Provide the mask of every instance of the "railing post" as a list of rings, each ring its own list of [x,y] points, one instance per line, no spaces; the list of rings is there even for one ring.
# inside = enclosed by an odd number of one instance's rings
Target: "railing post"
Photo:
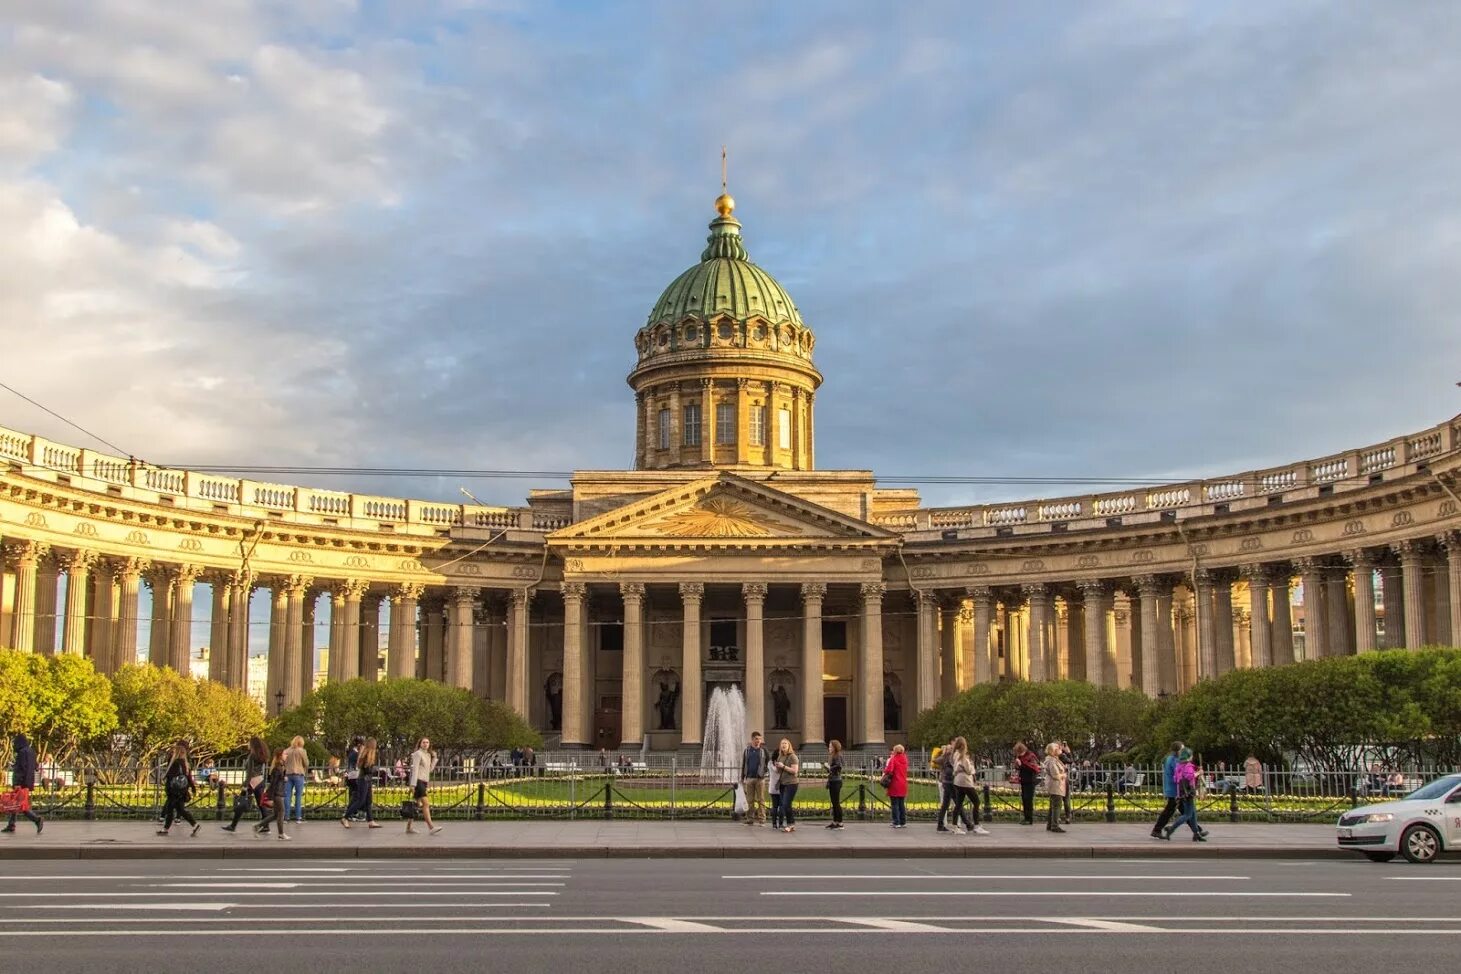
[[[1239,821],[1238,789],[1234,788],[1229,791],[1229,817],[1230,821],[1235,823]]]
[[[857,812],[859,821],[866,821],[868,817],[866,798],[866,782],[860,782],[858,788],[858,803]]]
[[[603,818],[610,821],[613,817],[612,791],[613,789],[613,777],[611,775],[605,782],[603,809]]]
[[[224,783],[220,775],[215,785],[216,791],[216,820],[220,821],[224,818],[225,810],[225,795],[226,789]]]
[[[84,818],[88,821],[94,821],[96,811],[94,790],[95,788],[94,776],[88,774],[85,787],[85,807]]]
[[[992,813],[993,815],[991,789],[987,781],[982,784],[982,798],[984,806],[984,817],[985,821],[992,821]]]
[[[677,756],[672,756],[670,768],[670,788],[669,817],[672,821],[676,816],[676,790],[677,768]]]
[[[1105,787],[1105,821],[1113,824],[1116,820],[1116,814],[1114,796],[1114,784],[1108,780]]]
[[[477,786],[476,805],[474,816],[474,820],[478,821],[482,821],[484,817],[485,805],[485,793],[486,789],[485,782],[479,781]]]

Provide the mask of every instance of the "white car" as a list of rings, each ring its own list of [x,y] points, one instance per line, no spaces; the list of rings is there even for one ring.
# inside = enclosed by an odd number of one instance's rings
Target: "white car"
[[[1359,851],[1372,861],[1389,862],[1399,853],[1412,863],[1429,863],[1445,852],[1461,849],[1461,774],[1453,774],[1432,781],[1401,799],[1355,808],[1345,813],[1338,821],[1338,843],[1341,848]]]

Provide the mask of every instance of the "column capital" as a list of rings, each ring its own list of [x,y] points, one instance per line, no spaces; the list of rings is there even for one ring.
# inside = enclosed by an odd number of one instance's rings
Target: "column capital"
[[[419,600],[424,592],[424,585],[420,583],[407,582],[398,584],[391,590],[390,595],[393,600]]]
[[[702,390],[709,391],[713,385],[713,379],[708,377],[699,379]]]
[[[1322,557],[1308,556],[1305,556],[1293,559],[1293,564],[1300,574],[1306,574],[1320,572],[1326,567],[1325,561]]]
[[[369,583],[361,579],[345,579],[334,582],[332,587],[335,593],[347,601],[359,601],[363,599],[369,589]]]
[[[979,585],[966,588],[966,595],[977,605],[992,605],[994,598],[994,593],[992,587],[985,585]]]
[[[61,569],[69,575],[89,571],[100,558],[97,552],[85,549],[76,549],[60,554]]]
[[[149,559],[137,557],[109,557],[103,560],[106,564],[118,578],[137,581],[150,569],[151,563]]]
[[[532,590],[525,588],[513,588],[507,593],[507,597],[513,607],[520,608],[525,608],[530,605],[534,598],[536,593]],[[642,594],[642,584],[640,588]],[[625,586],[621,585],[621,589]]]
[[[804,603],[811,601],[820,601],[824,599],[826,594],[827,588],[826,584],[821,582],[808,582],[802,584],[800,590],[801,597]]]
[[[561,584],[560,593],[565,602],[571,599],[580,601],[586,597],[588,589],[586,582],[576,581],[566,581]],[[478,590],[474,588],[471,593],[474,599]]]
[[[928,590],[916,589],[911,589],[908,594],[910,599],[916,608],[921,609],[925,607],[938,608],[940,601],[939,596],[935,593]]]
[[[1403,564],[1408,561],[1417,562],[1426,554],[1429,546],[1424,539],[1407,539],[1392,544],[1391,549],[1399,558]]]
[[[1375,553],[1367,549],[1352,549],[1343,552],[1343,557],[1350,565],[1359,570],[1372,569],[1378,564],[1378,559]]]
[[[1032,600],[1041,597],[1048,598],[1050,595],[1050,586],[1045,583],[1025,583],[1020,586],[1021,594]]]
[[[480,593],[480,588],[473,586],[455,586],[450,591],[450,602],[458,607],[471,607],[475,604]]]
[[[642,601],[645,595],[645,584],[638,582],[622,582],[620,585],[620,593],[625,602],[633,601],[638,602]]]
[[[1248,582],[1250,586],[1259,585],[1266,587],[1272,581],[1274,574],[1273,568],[1265,563],[1251,563],[1240,566],[1239,571],[1242,577]]]
[[[165,588],[171,585],[174,575],[174,565],[167,563],[150,563],[142,572],[143,579],[155,591],[159,588]]]
[[[742,593],[744,601],[748,603],[757,602],[764,602],[768,591],[768,585],[763,582],[749,582],[742,585]]]
[[[181,564],[176,566],[174,572],[176,580],[180,584],[185,584],[195,582],[204,575],[205,571],[201,566],[190,564]]]
[[[1141,597],[1157,597],[1171,590],[1171,586],[1169,582],[1164,576],[1153,574],[1146,574],[1132,577]]]
[[[875,582],[862,582],[859,588],[860,599],[865,603],[875,601],[880,602],[884,596],[886,591],[886,585],[880,581]]]
[[[1451,556],[1461,555],[1461,531],[1455,530],[1439,531],[1435,537],[1436,543],[1442,547]],[[1456,637],[1461,639],[1461,633]]]
[[[39,542],[27,540],[7,540],[3,546],[4,557],[7,561],[19,568],[34,567],[49,551],[49,545]]]
[[[703,583],[699,582],[681,582],[678,587],[679,593],[684,603],[699,603],[703,600],[705,587]]]
[[[1107,579],[1083,579],[1078,583],[1083,595],[1087,600],[1103,598],[1111,596],[1114,591],[1114,585]]]
[[[313,584],[314,580],[312,576],[302,575],[291,575],[283,580],[283,588],[289,596],[302,598],[306,592]]]

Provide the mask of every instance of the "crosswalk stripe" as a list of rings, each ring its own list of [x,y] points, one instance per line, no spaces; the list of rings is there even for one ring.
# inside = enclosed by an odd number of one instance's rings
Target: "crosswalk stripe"
[[[1346,898],[1352,894],[1337,892],[1275,892],[1173,891],[1123,891],[1053,890],[1031,891],[983,890],[890,891],[877,890],[841,891],[760,891],[758,895],[788,897],[845,896],[870,897],[965,897],[988,896],[1011,897],[1198,897],[1256,897],[1279,898],[1299,897],[1320,898]]]
[[[948,932],[950,928],[912,921],[881,918],[837,918],[837,922],[855,924],[872,927],[883,930],[899,932]]]

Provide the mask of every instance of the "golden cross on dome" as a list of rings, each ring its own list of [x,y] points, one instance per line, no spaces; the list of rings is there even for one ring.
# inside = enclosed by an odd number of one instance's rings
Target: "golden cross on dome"
[[[730,217],[735,205],[734,199],[727,192],[727,154],[726,147],[723,143],[721,157],[722,167],[722,193],[715,202],[715,208],[721,217]]]

